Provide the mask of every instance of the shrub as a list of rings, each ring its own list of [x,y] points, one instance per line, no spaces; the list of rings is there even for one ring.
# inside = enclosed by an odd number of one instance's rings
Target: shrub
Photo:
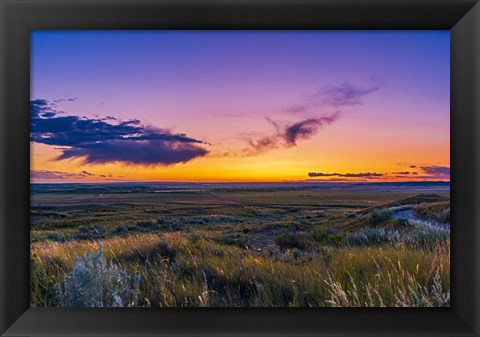
[[[303,238],[299,235],[295,233],[289,233],[287,229],[282,229],[282,234],[279,235],[274,238],[275,243],[282,249],[294,249],[292,248],[302,249],[306,248],[306,243],[304,238]]]
[[[402,236],[402,240],[407,244],[418,247],[432,248],[439,242],[445,242],[450,239],[450,229],[448,225],[432,225],[424,223],[419,221],[411,220],[412,224],[415,226],[415,230],[408,233],[406,233]]]
[[[320,227],[316,227],[313,232],[312,235],[315,240],[320,243],[331,246],[340,246],[345,243],[346,239],[344,234],[337,228],[331,228],[325,229]]]
[[[396,218],[398,219],[393,219],[392,223],[392,227],[401,229],[403,228],[407,228],[412,227],[412,225],[409,221],[408,219],[402,218]]]
[[[190,243],[194,244],[198,242],[202,239],[201,236],[196,233],[191,234],[188,238]]]
[[[213,240],[221,244],[229,245],[232,246],[236,246],[240,248],[244,248],[248,246],[248,240],[245,238],[238,235],[230,235],[232,236],[227,236],[216,238]]]
[[[112,232],[112,234],[120,235],[124,235],[128,233],[129,229],[127,225],[121,224],[123,225],[118,225]]]
[[[85,226],[83,225],[78,227],[78,232],[72,237],[77,240],[96,240],[103,239],[105,236],[105,230],[103,226],[101,225],[97,225]]]
[[[241,231],[243,232],[241,233],[248,234],[251,230],[251,228],[247,227],[242,227]]]
[[[325,239],[328,234],[326,229],[322,227],[315,227],[312,232],[312,236],[316,241],[321,242]]]
[[[154,226],[154,222],[149,220],[141,220],[136,222],[136,226],[140,228],[149,228],[153,226]]]
[[[342,245],[346,242],[346,238],[344,234],[339,231],[331,234],[328,236],[327,237],[324,241],[325,244],[328,245],[337,247]]]
[[[128,231],[139,231],[140,229],[136,224],[132,224],[127,226]]]
[[[60,242],[64,242],[65,240],[65,238],[60,236],[57,232],[51,232],[47,234],[47,239]]]
[[[301,257],[302,253],[298,248],[293,248],[291,251],[292,255],[295,260],[299,259]]]
[[[386,209],[376,209],[370,213],[367,219],[368,224],[374,226],[376,226],[382,223],[391,219],[393,215],[393,214],[390,210]]]
[[[347,213],[346,216],[346,218],[350,219],[354,219],[358,217],[357,214],[353,213]]]
[[[447,224],[450,224],[450,206],[441,213],[440,221],[439,222]]]
[[[76,259],[73,270],[65,275],[62,283],[56,286],[56,297],[59,307],[127,307],[135,306],[139,287],[140,276],[132,276],[125,270],[121,270],[117,265],[112,263],[108,264],[103,255],[101,246],[96,253],[88,253],[82,257]]]
[[[446,226],[438,226],[426,224],[420,221],[410,220],[411,225],[413,229],[407,232],[400,232],[394,229],[376,228],[366,227],[357,232],[347,234],[347,243],[352,246],[357,246],[376,245],[390,243],[394,244],[400,242],[414,247],[433,248],[439,241],[446,242],[450,237],[450,229]]]
[[[392,243],[400,241],[400,235],[397,231],[393,230],[387,230],[383,228],[376,228],[366,227],[355,233],[349,233],[347,236],[347,243],[352,246],[358,246],[375,245],[388,243]]]

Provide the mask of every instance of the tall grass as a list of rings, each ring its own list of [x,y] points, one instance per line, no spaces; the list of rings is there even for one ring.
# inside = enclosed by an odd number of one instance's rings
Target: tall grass
[[[401,230],[389,228],[377,228],[365,227],[356,232],[350,233],[347,236],[347,243],[352,246],[357,246],[380,245],[389,243],[394,244],[400,243],[421,248],[426,248],[435,246],[437,242],[449,240],[450,236],[450,227],[447,225],[435,225],[428,223],[415,220],[409,220],[407,226]]]
[[[438,243],[432,251],[420,251],[407,246],[391,246],[380,249],[372,248],[355,249],[351,252],[346,251],[340,254],[328,274],[327,278],[323,280],[328,288],[328,304],[332,306],[406,306],[411,307],[436,306],[450,306],[450,255],[449,242]]]
[[[385,244],[348,246],[300,252],[293,249],[275,250],[254,250],[220,244],[202,233],[193,240],[184,231],[161,234],[141,234],[110,238],[102,241],[102,256],[105,260],[105,266],[118,264],[125,268],[124,273],[139,276],[138,294],[134,305],[151,307],[168,306],[260,306],[264,307],[295,306],[438,306],[449,304],[450,271],[450,258],[449,239],[444,237],[432,238],[429,245],[415,246],[402,241],[390,242]],[[47,241],[32,243],[31,272],[31,300],[35,305],[50,306],[58,304],[58,294],[51,290],[61,286],[75,271],[77,258],[98,252],[100,243],[92,241],[80,241],[58,242]],[[84,267],[90,268],[84,261]],[[73,305],[72,301],[64,304]]]

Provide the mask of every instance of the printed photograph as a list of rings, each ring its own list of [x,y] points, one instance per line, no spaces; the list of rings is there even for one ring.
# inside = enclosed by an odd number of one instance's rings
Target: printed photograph
[[[79,31],[37,30],[31,32],[30,163],[30,303],[38,307],[450,307],[450,31],[226,31]]]

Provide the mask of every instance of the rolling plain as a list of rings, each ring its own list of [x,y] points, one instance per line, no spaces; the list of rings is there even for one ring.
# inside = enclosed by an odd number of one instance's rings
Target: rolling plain
[[[152,307],[229,306],[286,307],[373,306],[450,306],[450,183],[437,182],[412,183],[305,183],[159,183],[31,184],[31,303],[36,306],[141,306]]]

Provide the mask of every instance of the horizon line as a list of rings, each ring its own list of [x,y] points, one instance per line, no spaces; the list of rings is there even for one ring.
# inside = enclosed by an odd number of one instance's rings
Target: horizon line
[[[314,181],[245,181],[137,181],[134,180],[130,181],[62,181],[36,182],[30,181],[30,184],[104,184],[127,183],[155,183],[188,184],[250,184],[275,183],[279,184],[298,183],[312,184],[323,183],[339,184],[352,183],[363,183],[367,184],[390,183],[450,183],[450,180],[429,180],[407,181],[364,181],[366,180],[358,181],[320,181],[322,180]]]

